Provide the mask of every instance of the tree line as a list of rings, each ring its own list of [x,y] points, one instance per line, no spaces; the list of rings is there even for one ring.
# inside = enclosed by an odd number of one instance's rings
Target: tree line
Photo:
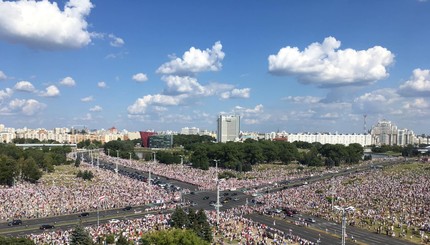
[[[44,172],[50,172],[54,171],[54,165],[71,164],[66,161],[66,154],[71,151],[70,147],[53,147],[33,148],[23,149],[18,147],[13,144],[0,144],[0,185],[5,185],[12,186],[17,181],[27,181],[33,183],[37,182],[41,177]]]

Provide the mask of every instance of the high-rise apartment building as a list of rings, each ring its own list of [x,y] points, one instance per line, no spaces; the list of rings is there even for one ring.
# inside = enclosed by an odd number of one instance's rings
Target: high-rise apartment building
[[[240,116],[236,115],[220,115],[217,122],[218,129],[217,132],[217,142],[226,143],[224,142],[232,141],[236,141],[239,139],[240,127]]]

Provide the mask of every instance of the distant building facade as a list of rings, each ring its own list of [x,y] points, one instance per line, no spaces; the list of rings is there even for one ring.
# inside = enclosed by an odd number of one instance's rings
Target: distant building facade
[[[149,138],[154,135],[156,135],[156,132],[152,132],[140,131],[141,141],[142,147],[148,148],[149,146]]]
[[[172,148],[173,144],[173,135],[171,134],[165,135],[153,135],[149,137],[149,148]]]
[[[217,124],[217,142],[224,143],[230,141],[235,141],[239,140],[240,128],[240,116],[236,115],[221,115],[218,117]]]
[[[380,120],[377,124],[373,126],[371,131],[372,139],[372,144],[377,146],[386,145],[393,145],[406,146],[406,145],[418,143],[417,138],[412,130],[404,129],[399,129],[396,125],[389,121],[385,120]]]
[[[190,127],[186,127],[181,129],[181,134],[186,135],[199,135],[200,133],[200,132],[199,128],[194,127],[188,128]]]

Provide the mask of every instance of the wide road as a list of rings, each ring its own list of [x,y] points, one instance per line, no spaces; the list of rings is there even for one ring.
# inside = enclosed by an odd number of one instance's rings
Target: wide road
[[[113,210],[100,211],[99,215],[95,212],[91,212],[89,216],[81,218],[77,214],[51,217],[28,220],[23,220],[23,226],[12,227],[8,227],[6,223],[0,223],[0,235],[21,236],[32,233],[37,233],[42,232],[39,228],[41,224],[53,224],[57,228],[66,229],[74,227],[81,220],[84,225],[95,225],[97,222],[104,223],[111,219],[129,219],[141,217],[145,214],[141,211],[147,206],[135,207],[129,211],[125,211],[121,208]],[[297,235],[307,240],[315,242],[320,239],[321,244],[340,244],[341,225],[335,223],[313,217],[317,221],[308,227],[295,225],[294,223],[299,217],[306,218],[311,216],[301,215],[285,219],[277,218],[274,225],[274,218],[265,215],[254,214],[247,216],[256,221],[278,229],[286,233],[292,232],[292,234]],[[216,191],[199,191],[195,185],[174,180],[152,174],[152,178],[158,177],[162,181],[184,188],[191,190],[191,194],[183,194],[183,200],[192,203],[192,208],[197,209],[213,210],[216,208],[209,203],[216,201]],[[374,233],[354,227],[347,226],[347,234],[353,236],[360,244],[379,244],[383,245],[388,244],[396,245],[405,244],[414,244],[406,241]],[[284,183],[280,183],[276,186],[272,185],[267,185],[266,192],[279,191],[280,189],[291,188],[302,185],[306,182],[310,183],[337,176],[368,170],[372,166],[361,166],[356,168],[351,168],[343,171],[310,177],[310,178],[294,180]],[[227,197],[232,198],[227,202],[221,204],[220,211],[246,204],[251,205],[256,205],[251,202],[253,197],[242,192],[238,191],[220,191],[220,199],[223,200]],[[148,173],[137,170],[129,167],[119,166],[119,173],[127,175],[137,174],[148,177]],[[100,161],[100,165],[112,170],[115,166],[111,163]],[[377,165],[384,166],[394,164],[399,162],[385,162]],[[347,241],[347,244],[353,244],[352,241]],[[170,212],[173,210],[167,210],[164,212]]]

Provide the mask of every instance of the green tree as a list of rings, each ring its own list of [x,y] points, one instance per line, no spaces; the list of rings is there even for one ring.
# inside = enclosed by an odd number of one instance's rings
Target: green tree
[[[0,185],[6,185],[11,186],[14,184],[14,180],[18,177],[17,168],[18,168],[17,163],[13,158],[4,156],[0,156]]]
[[[178,207],[177,206],[174,212],[173,212],[171,217],[170,224],[172,227],[181,229],[184,228],[188,227],[190,222],[187,216],[187,215],[182,208]]]
[[[186,245],[208,245],[209,243],[196,235],[193,231],[189,230],[175,229],[166,230],[156,231],[143,235],[141,239],[141,243],[145,245],[179,245],[177,244]]]
[[[205,147],[201,146],[195,149],[192,154],[191,157],[190,161],[192,162],[192,166],[195,168],[199,168],[205,170],[209,169],[209,159],[207,155],[207,151]]]
[[[116,243],[116,245],[129,245],[132,243],[128,241],[127,238],[125,238],[121,233]]]
[[[93,244],[92,239],[88,231],[85,230],[81,222],[79,222],[75,227],[73,231],[71,232],[70,237],[70,244],[73,245],[91,245]]]
[[[35,243],[29,239],[25,238],[21,238],[9,237],[0,236],[0,244],[5,245],[34,245]]]
[[[79,155],[78,155],[75,160],[74,166],[77,167],[79,167],[81,163],[81,159],[80,159]]]
[[[32,157],[28,157],[24,162],[22,166],[21,172],[22,174],[21,178],[26,181],[33,183],[36,183],[42,176],[42,172],[38,167],[35,161]]]

